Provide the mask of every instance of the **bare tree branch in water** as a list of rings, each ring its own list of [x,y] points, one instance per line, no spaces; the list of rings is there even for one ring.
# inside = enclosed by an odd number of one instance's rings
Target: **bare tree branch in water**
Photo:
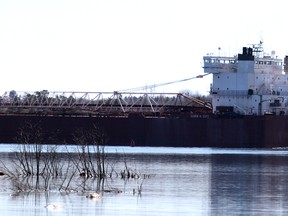
[[[106,159],[105,148],[105,144],[107,141],[107,136],[101,128],[94,125],[92,129],[86,130],[82,128],[75,132],[73,135],[74,142],[77,143],[78,161],[73,163],[78,165],[79,171],[82,176],[88,178],[95,177],[104,178],[107,176],[106,169],[106,165],[105,163]]]
[[[42,148],[39,143],[41,144],[43,131],[39,125],[34,125],[30,122],[26,122],[23,126],[19,128],[18,132],[18,136],[16,138],[17,143],[23,143],[18,145],[18,150],[16,154],[17,159],[19,163],[19,165],[22,169],[23,174],[28,176],[30,175],[34,175],[34,162],[35,160],[36,168],[36,174],[40,172],[40,160],[41,158]]]
[[[57,147],[54,145],[43,145],[44,140],[47,136],[47,132],[42,129],[40,121],[37,125],[27,121],[19,128],[18,132],[18,136],[15,138],[18,145],[15,157],[17,159],[13,161],[16,168],[13,176],[14,180],[18,180],[26,178],[27,184],[36,190],[45,189],[49,188],[50,177],[57,177],[62,174],[63,165],[58,157],[57,151]],[[27,181],[30,179],[32,181]],[[18,174],[16,177],[16,173]]]

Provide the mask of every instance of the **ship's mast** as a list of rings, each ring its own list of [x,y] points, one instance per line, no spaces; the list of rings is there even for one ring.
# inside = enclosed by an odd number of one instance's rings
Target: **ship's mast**
[[[257,57],[260,57],[260,54],[264,52],[263,46],[263,42],[261,39],[260,42],[257,44],[249,44],[252,45],[253,51],[253,55]]]

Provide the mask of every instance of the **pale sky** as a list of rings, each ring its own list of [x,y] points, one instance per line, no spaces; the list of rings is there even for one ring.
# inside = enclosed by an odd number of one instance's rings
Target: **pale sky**
[[[261,0],[216,0],[196,1],[188,0],[61,0],[0,0],[0,95],[6,91],[12,90],[21,91],[37,91],[41,90],[56,91],[113,91],[180,80],[203,74],[202,63],[202,56],[208,53],[218,54],[218,47],[221,47],[221,53],[233,55],[241,51],[242,46],[259,42],[263,38],[265,51],[270,52],[274,49],[279,58],[283,58],[288,52],[288,35],[286,13],[287,2],[283,0],[265,1]],[[207,76],[202,79],[196,79],[155,89],[155,92],[178,92],[186,89],[198,94],[208,94],[212,76]]]

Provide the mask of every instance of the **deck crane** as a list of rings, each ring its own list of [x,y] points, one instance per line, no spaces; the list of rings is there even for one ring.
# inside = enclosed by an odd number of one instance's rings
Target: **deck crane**
[[[162,86],[178,83],[188,81],[193,79],[202,78],[205,76],[209,75],[211,73],[207,73],[203,75],[198,75],[194,77],[178,80],[177,81],[173,81],[162,83],[152,85],[148,85],[140,87],[128,89],[117,91],[116,92],[121,94],[121,92],[123,93],[139,91],[146,89],[150,89]],[[182,93],[180,93],[177,95],[181,94],[182,96],[183,97],[192,101],[197,104],[206,108],[210,110],[212,110],[212,106],[211,103],[208,103],[204,101],[198,99],[192,96],[187,95]]]

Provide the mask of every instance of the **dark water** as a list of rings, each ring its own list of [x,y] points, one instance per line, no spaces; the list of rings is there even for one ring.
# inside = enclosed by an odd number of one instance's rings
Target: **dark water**
[[[272,150],[235,150],[196,148],[133,148],[111,147],[106,150],[111,154],[110,160],[114,161],[115,169],[123,169],[123,160],[119,155],[125,154],[125,160],[128,165],[143,174],[151,176],[145,180],[135,179],[125,181],[118,177],[106,180],[105,184],[113,188],[120,188],[123,193],[103,193],[101,200],[91,200],[86,198],[87,192],[60,193],[59,191],[22,193],[15,195],[11,186],[6,177],[0,176],[1,187],[0,192],[0,215],[38,215],[143,215],[243,215],[288,215],[288,151]],[[13,147],[9,146],[0,146],[0,158],[7,164],[11,163]],[[50,203],[59,204],[63,207],[58,209],[50,210],[44,207]],[[133,189],[137,189],[142,182],[141,194],[133,193]],[[117,152],[122,154],[113,154]]]

